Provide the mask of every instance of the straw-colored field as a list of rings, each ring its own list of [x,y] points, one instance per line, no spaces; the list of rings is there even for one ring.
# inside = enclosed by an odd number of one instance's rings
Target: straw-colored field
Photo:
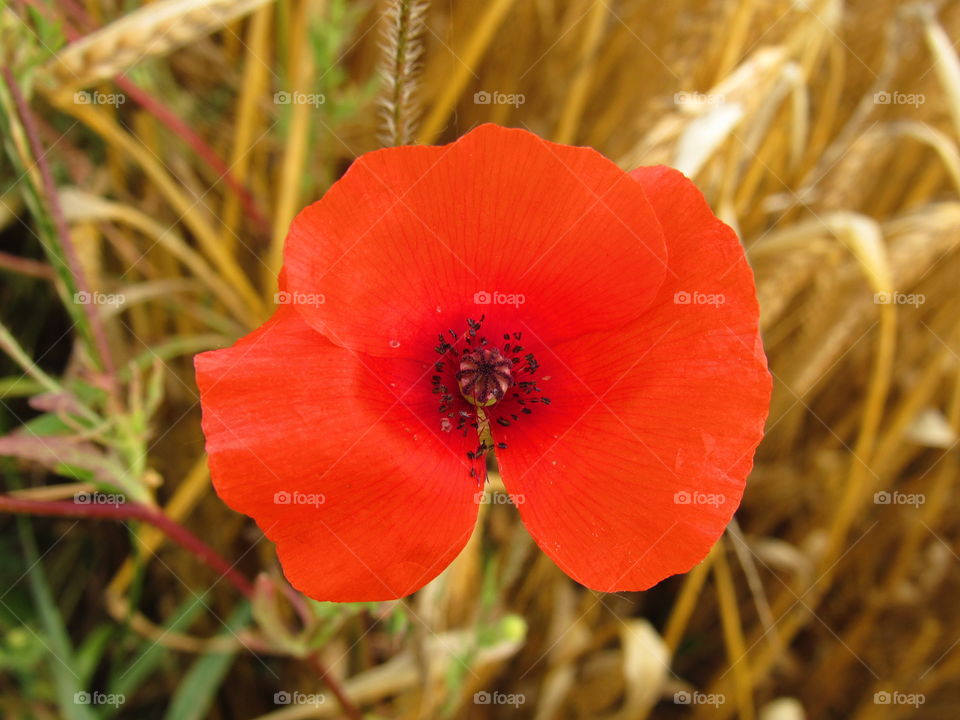
[[[0,715],[11,718],[574,718],[949,719],[960,710],[960,525],[957,514],[960,414],[960,3],[816,0],[377,0],[0,0],[0,447]],[[210,487],[192,358],[198,352],[230,345],[272,313],[286,230],[299,209],[320,197],[359,154],[385,145],[447,143],[484,121],[523,128],[556,142],[593,146],[624,168],[670,164],[697,182],[716,214],[738,232],[756,276],[764,342],[775,384],[769,419],[737,517],[702,565],[642,593],[600,594],[572,582],[532,541],[511,504],[483,504],[474,536],[450,568],[416,595],[394,603],[316,604],[285,585],[273,547],[249,519],[228,509]],[[494,469],[490,490],[504,490]]]

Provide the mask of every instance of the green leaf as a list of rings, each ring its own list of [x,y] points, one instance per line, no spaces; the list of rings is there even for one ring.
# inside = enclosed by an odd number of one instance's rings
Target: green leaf
[[[88,686],[98,665],[107,647],[107,644],[115,630],[114,626],[110,624],[102,624],[87,634],[75,655],[75,667],[80,677],[80,685]]]
[[[26,397],[42,393],[47,389],[44,385],[37,381],[24,375],[15,375],[1,378],[0,379],[0,397],[7,398],[22,397]]]
[[[236,650],[226,653],[208,653],[197,660],[178,687],[164,716],[164,720],[201,720],[205,718],[215,695],[234,660]],[[245,603],[234,610],[226,624],[230,630],[220,636],[232,637],[234,632],[244,626],[250,620],[251,612],[249,604]]]
[[[62,717],[72,720],[96,720],[88,705],[77,702],[75,698],[86,691],[82,686],[80,674],[75,667],[74,655],[67,631],[51,593],[45,577],[29,522],[26,518],[18,517],[18,529],[29,567],[28,579],[32,594],[43,626],[44,642],[50,657],[49,667],[54,679],[57,699]]]
[[[22,425],[30,434],[43,437],[68,434],[75,431],[54,413],[45,413],[33,418]]]

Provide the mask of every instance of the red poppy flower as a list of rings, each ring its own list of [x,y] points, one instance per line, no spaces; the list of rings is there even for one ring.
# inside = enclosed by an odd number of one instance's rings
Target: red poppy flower
[[[273,542],[290,583],[315,599],[345,601],[392,599],[412,593],[440,573],[465,545],[475,525],[487,451],[493,445],[504,482],[532,536],[557,565],[578,582],[601,591],[641,590],[697,564],[715,542],[737,508],[767,411],[771,385],[758,333],[758,309],[751,273],[734,232],[713,216],[698,189],[677,171],[662,166],[624,172],[592,149],[552,144],[524,131],[483,125],[446,147],[397,147],[360,156],[324,197],[298,214],[287,239],[279,309],[267,323],[231,347],[199,355],[196,364],[213,484],[226,504],[253,517]]]

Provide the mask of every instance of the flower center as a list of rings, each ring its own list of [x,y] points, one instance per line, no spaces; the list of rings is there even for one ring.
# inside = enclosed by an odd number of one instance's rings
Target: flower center
[[[494,346],[486,346],[462,353],[460,357],[459,370],[456,374],[461,394],[471,404],[480,407],[487,407],[502,399],[507,391],[514,383],[512,370],[513,362],[505,357],[499,348]]]
[[[469,474],[481,484],[486,476],[486,455],[494,449],[507,450],[507,443],[495,440],[494,433],[531,414],[536,405],[548,406],[550,402],[537,383],[539,365],[533,353],[521,346],[522,332],[505,333],[495,346],[480,331],[484,319],[482,315],[479,321],[467,319],[468,330],[461,335],[452,329],[438,335],[438,344],[434,349],[440,357],[434,364],[435,373],[432,377],[433,393],[439,397],[440,429],[444,432],[461,432],[466,436],[470,429],[476,432],[479,443],[476,449],[466,453],[473,466]],[[459,392],[449,390],[447,382],[456,380]]]

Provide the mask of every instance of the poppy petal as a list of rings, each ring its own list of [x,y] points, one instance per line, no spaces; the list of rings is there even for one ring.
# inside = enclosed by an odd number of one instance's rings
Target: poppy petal
[[[667,240],[669,270],[655,300],[643,315],[616,333],[600,333],[538,349],[540,372],[549,378],[539,383],[553,402],[506,428],[493,424],[495,440],[507,442],[507,449],[498,452],[503,479],[533,537],[558,566],[580,583],[601,591],[642,590],[703,560],[737,509],[768,410],[771,382],[758,332],[758,309],[751,272],[735,233],[713,215],[699,190],[679,172],[665,167],[642,168],[634,173],[657,212]]]
[[[446,567],[464,546],[476,521],[476,481],[470,478],[466,450],[475,447],[476,440],[440,430],[435,396],[430,395],[427,364],[401,359],[385,361],[358,355],[333,344],[307,325],[291,306],[284,306],[264,325],[229,348],[198,355],[196,365],[212,479],[217,493],[230,507],[253,517],[269,538],[277,544],[280,561],[291,584],[317,600],[350,601],[395,599],[417,590]],[[420,418],[438,417],[438,427],[427,427]]]
[[[665,246],[657,218],[638,183],[603,156],[589,148],[553,145],[524,130],[482,125],[448,146],[391,148],[362,155],[322,199],[302,211],[293,222],[284,252],[289,288],[294,297],[323,295],[323,303],[297,305],[308,322],[338,345],[383,357],[416,357],[449,327],[462,332],[465,320],[483,315],[495,326],[517,326],[519,318],[535,314],[539,333],[555,342],[594,330],[615,328],[638,316],[653,299],[665,273]]]

